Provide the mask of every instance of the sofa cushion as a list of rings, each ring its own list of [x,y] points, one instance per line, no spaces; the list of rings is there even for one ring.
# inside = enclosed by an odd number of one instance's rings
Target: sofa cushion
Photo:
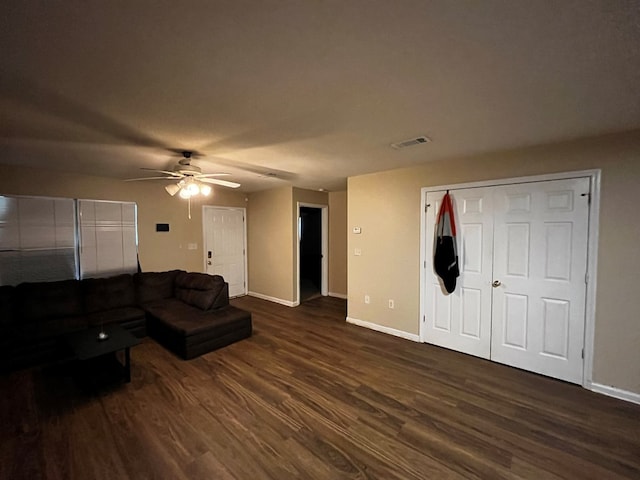
[[[126,323],[139,320],[145,320],[145,313],[142,309],[135,307],[120,307],[91,313],[87,315],[88,323],[91,326],[107,325],[114,323]]]
[[[218,277],[222,280],[222,288],[212,304],[211,309],[216,309],[224,307],[229,305],[229,296],[228,283],[225,282],[222,277]]]
[[[215,298],[214,292],[210,290],[179,289],[176,289],[176,298],[188,305],[206,311],[211,307]]]
[[[192,307],[176,299],[171,299],[162,304],[158,303],[149,307],[147,311],[151,318],[151,322],[158,322],[170,330],[183,337],[199,334],[203,332],[209,332],[213,335],[221,335],[236,328],[235,324],[251,318],[251,314],[243,310],[230,306],[213,311],[203,311]]]
[[[11,325],[14,321],[15,296],[16,294],[14,286],[0,286],[0,329],[9,325]]]
[[[137,303],[141,305],[158,300],[170,298],[174,297],[174,282],[177,275],[184,271],[178,270],[174,270],[166,272],[144,272],[135,274],[133,278],[135,286]]]
[[[135,290],[132,276],[128,274],[124,274],[106,278],[95,278],[86,279],[81,282],[83,294],[85,309],[87,313],[102,312],[118,308],[129,307],[135,305]]]
[[[189,273],[183,272],[177,275],[175,282],[175,297],[188,305],[204,310],[210,309],[213,305],[216,299],[223,289],[225,283],[223,277],[216,275],[211,275],[200,273]]]
[[[148,327],[149,333],[154,339],[173,352],[185,359],[190,359],[228,345],[232,343],[251,336],[252,330],[251,313],[229,305],[215,310],[203,311],[188,305],[177,299],[169,299],[148,307]]]
[[[83,305],[80,282],[76,280],[64,280],[66,281],[27,283],[20,284],[16,287],[17,299],[17,313],[25,322],[30,322],[59,317],[69,317],[83,314]]]
[[[87,320],[84,316],[70,316],[68,317],[59,317],[42,319],[36,323],[24,323],[19,325],[15,325],[12,329],[12,337],[16,343],[26,345],[38,340],[55,339],[65,334],[76,331],[86,329],[88,325]]]

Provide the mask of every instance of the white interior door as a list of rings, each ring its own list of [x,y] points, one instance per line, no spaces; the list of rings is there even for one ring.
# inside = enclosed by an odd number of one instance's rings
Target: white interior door
[[[576,383],[582,383],[584,338],[588,223],[588,196],[580,196],[589,191],[589,179],[582,178],[496,187],[494,197],[494,279],[491,360]]]
[[[246,271],[245,248],[245,220],[244,209],[232,208],[204,207],[205,257],[206,273],[221,275],[229,285],[229,295],[232,297],[246,294],[246,286],[245,279]]]
[[[455,291],[451,294],[447,294],[434,271],[432,263],[434,238],[433,227],[427,236],[426,243],[427,257],[431,263],[427,269],[425,327],[423,341],[484,358],[490,358],[491,322],[492,241],[493,235],[492,188],[472,188],[455,191],[452,196],[456,218],[460,272]],[[445,191],[428,193],[426,199],[429,206],[426,213],[427,225],[435,225],[437,216]]]

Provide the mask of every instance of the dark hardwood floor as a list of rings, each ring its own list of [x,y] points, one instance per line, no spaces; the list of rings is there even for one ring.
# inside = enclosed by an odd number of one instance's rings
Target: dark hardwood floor
[[[7,479],[279,479],[446,479],[450,478],[601,479],[640,478],[640,406],[599,395],[575,386],[435,347],[399,339],[345,323],[345,301],[329,298],[318,298],[294,309],[245,296],[232,302],[254,312],[254,337],[188,362],[180,360],[149,339],[132,350],[132,383],[108,388],[82,389],[64,365],[16,372],[0,377],[0,479]]]

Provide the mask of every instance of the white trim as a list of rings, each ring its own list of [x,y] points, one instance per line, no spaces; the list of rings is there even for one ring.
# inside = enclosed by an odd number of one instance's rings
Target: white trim
[[[290,307],[295,307],[299,305],[299,302],[294,302],[278,298],[265,295],[255,292],[249,291],[247,295],[254,297],[264,300]]]
[[[590,384],[590,390],[597,393],[602,394],[622,400],[626,401],[640,405],[640,394],[613,387],[595,383]]]
[[[588,388],[592,384],[593,376],[596,308],[597,272],[599,231],[600,201],[601,177],[600,170],[593,170],[590,176],[590,194],[591,192],[589,215],[589,226],[587,252],[587,270],[588,280],[586,292],[585,309],[584,356],[583,387]]]
[[[296,293],[297,300],[296,305],[300,303],[300,218],[300,207],[317,208],[321,210],[321,244],[322,263],[321,270],[321,296],[328,296],[328,205],[307,203],[305,202],[297,202],[296,231]]]
[[[420,218],[420,272],[419,319],[418,317],[419,342],[426,343],[426,334],[424,326],[426,315],[426,284],[427,266],[426,241],[427,226],[426,219],[427,214],[426,210],[427,208],[426,203],[427,191],[426,187],[421,189]]]
[[[338,298],[347,300],[346,299],[349,297],[345,294],[337,293],[333,292],[329,292],[328,295],[328,296]]]
[[[350,317],[346,317],[346,322],[351,324],[394,336],[398,337],[415,342],[420,342],[420,338],[418,335],[395,329],[388,327],[357,319]]]
[[[207,273],[207,263],[206,248],[207,244],[206,211],[215,209],[220,210],[238,210],[242,212],[243,218],[243,247],[244,253],[243,257],[244,269],[244,286],[243,293],[236,296],[248,295],[248,264],[247,222],[246,207],[228,207],[212,205],[202,205],[202,229],[203,241],[202,245],[203,257],[203,272]]]
[[[591,186],[590,194],[588,245],[587,271],[589,280],[586,288],[584,354],[584,362],[582,386],[588,389],[592,383],[594,355],[596,284],[597,274],[599,215],[601,176],[601,169],[586,170],[501,179],[485,181],[425,187],[421,188],[421,199],[420,264],[422,268],[420,278],[420,289],[419,334],[420,341],[424,342],[425,334],[424,324],[426,301],[425,297],[427,254],[425,250],[426,240],[426,196],[428,192],[497,186],[511,184],[541,182],[556,180],[589,177]]]
[[[421,189],[424,192],[429,192],[445,190],[453,190],[473,188],[479,188],[504,185],[509,185],[521,183],[526,183],[543,182],[557,180],[599,176],[602,170],[598,169],[586,170],[537,175],[499,179],[483,181],[425,187]]]

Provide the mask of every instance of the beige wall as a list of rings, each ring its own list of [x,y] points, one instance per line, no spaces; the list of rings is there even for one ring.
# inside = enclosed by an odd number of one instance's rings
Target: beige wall
[[[347,191],[329,192],[329,293],[334,295],[347,296]]]
[[[290,305],[298,304],[298,262],[297,258],[298,224],[298,203],[303,203],[329,206],[329,193],[321,192],[288,186],[249,194],[248,225],[249,263],[249,292]],[[345,255],[337,250],[337,256]],[[346,211],[346,203],[341,207]],[[329,258],[331,258],[332,252],[330,247]],[[338,241],[336,249],[341,248]],[[346,240],[343,244],[346,249]]]
[[[249,292],[288,302],[293,302],[292,285],[294,234],[291,215],[293,202],[291,186],[273,189],[249,194],[248,211],[248,261]]]
[[[348,234],[348,316],[414,334],[419,334],[420,216],[420,187],[597,168],[602,170],[593,381],[597,383],[640,394],[640,300],[636,278],[640,268],[640,257],[637,253],[640,236],[638,208],[640,204],[640,131],[624,133],[523,150],[427,164],[416,167],[350,178],[348,182],[348,230],[355,226],[362,227],[362,235]],[[388,309],[386,302],[391,298],[395,300],[395,310]],[[371,305],[365,305],[362,298],[366,294],[371,295]],[[353,256],[355,247],[362,249],[362,256]]]
[[[137,202],[138,209],[139,254],[143,271],[160,271],[177,268],[192,271],[204,271],[203,249],[202,208],[203,202],[192,202],[192,220],[188,219],[187,202],[177,197],[172,197],[166,193],[161,182],[127,182],[110,178],[62,173],[47,170],[5,166],[0,165],[0,194],[30,195]],[[206,204],[222,206],[245,206],[245,194],[222,188],[215,188],[213,196],[206,200]],[[155,232],[155,223],[170,223],[170,232]],[[197,243],[197,250],[187,250],[188,243]]]
[[[249,288],[250,292],[293,305],[298,302],[297,231],[297,211],[298,203],[328,205],[328,193],[303,189],[288,186],[250,194],[248,213],[249,275]]]

